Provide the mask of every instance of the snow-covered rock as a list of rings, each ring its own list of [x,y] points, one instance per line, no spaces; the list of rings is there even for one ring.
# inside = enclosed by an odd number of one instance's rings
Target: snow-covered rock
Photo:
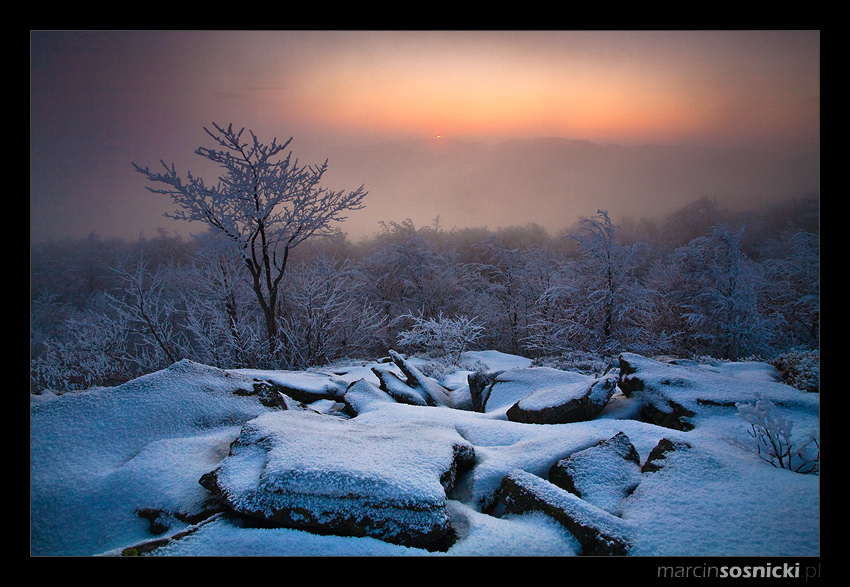
[[[269,397],[276,393],[283,394],[300,402],[309,403],[325,399],[340,401],[349,384],[340,378],[325,374],[310,372],[278,371],[269,371],[241,369],[233,371],[253,378],[252,390],[261,397]]]
[[[422,387],[416,384],[410,385],[392,371],[376,368],[372,369],[380,384],[380,389],[386,393],[394,400],[400,403],[420,406],[435,405],[430,395],[425,392]]]
[[[555,382],[547,382],[539,386],[535,386],[529,394],[523,397],[507,410],[506,415],[509,420],[537,424],[558,424],[579,422],[594,419],[600,414],[617,390],[617,378],[613,376],[594,378],[589,377],[585,380],[562,385],[558,380],[562,377],[558,375]],[[516,382],[514,372],[510,372],[513,382]]]
[[[305,411],[284,411],[264,414],[246,424],[226,457],[207,480],[207,484],[232,511],[279,526],[343,535],[375,537],[392,543],[425,548],[443,542],[449,533],[446,492],[454,485],[458,470],[468,469],[474,460],[474,448],[451,427],[408,421],[374,423],[357,419],[346,420]]]
[[[649,454],[645,462],[641,467],[641,473],[655,472],[661,469],[666,458],[667,453],[677,450],[684,450],[692,447],[685,442],[679,441],[673,441],[667,438],[662,438]]]
[[[345,406],[345,411],[348,415],[353,417],[371,410],[380,408],[382,404],[394,404],[398,401],[376,385],[364,379],[360,379],[350,384],[347,389],[343,397],[343,401]]]
[[[474,373],[469,376],[469,386],[475,408],[486,413],[502,415],[512,421],[537,424],[561,424],[593,419],[602,411],[617,389],[617,381],[615,376],[596,377],[547,367],[528,367],[488,373]]]
[[[444,405],[404,405],[382,390],[373,369],[391,370],[407,388],[419,390],[435,381],[406,375],[395,362],[361,362],[329,367],[326,373],[224,370],[185,361],[117,387],[31,397],[30,422],[31,554],[37,556],[81,556],[130,552],[152,556],[374,555],[379,556],[498,556],[582,555],[607,546],[626,545],[630,556],[815,556],[819,553],[820,477],[775,468],[739,445],[752,440],[735,404],[766,396],[802,436],[819,426],[819,396],[778,383],[768,365],[760,363],[673,364],[624,354],[616,393],[595,419],[571,423],[539,425],[507,420],[508,409],[547,386],[528,380],[506,380],[485,411],[473,410],[467,375],[440,378]],[[644,464],[639,484],[614,507],[581,490],[581,497],[558,487],[546,477],[556,463],[593,454],[590,448],[624,434]],[[640,408],[658,398],[674,400],[693,412],[690,429],[669,429],[646,419]],[[607,459],[588,458],[577,486],[602,489],[613,477]],[[482,351],[480,358],[491,372],[532,371],[527,359]],[[507,484],[529,493],[533,507],[499,507],[500,488]],[[262,517],[276,510],[302,515],[299,528],[267,527]],[[353,520],[350,527],[310,527],[304,522],[311,516]],[[412,532],[427,549],[393,542],[393,528]],[[275,390],[275,384],[319,392],[299,400]],[[590,383],[588,376],[561,372],[541,379]],[[353,529],[368,512],[380,515],[359,536]],[[212,497],[226,492],[227,516]],[[585,526],[615,542],[587,538]]]
[[[573,454],[557,462],[549,471],[548,479],[557,486],[567,490],[594,505],[614,515],[620,515],[621,503],[637,486],[641,480],[640,457],[636,450],[625,433],[620,432],[611,438],[601,441],[592,447]]]
[[[619,358],[620,377],[618,385],[625,395],[641,403],[641,415],[644,420],[665,427],[681,430],[691,430],[694,426],[694,419],[702,405],[734,407],[738,403],[754,402],[761,397],[767,397],[778,405],[793,406],[816,411],[820,401],[812,394],[806,394],[782,383],[781,378],[775,368],[766,363],[754,362],[719,362],[712,364],[698,364],[692,361],[662,362],[631,353],[622,353]]]
[[[613,515],[539,477],[524,471],[518,470],[505,477],[499,494],[508,511],[513,513],[533,511],[540,511],[547,514],[561,523],[577,538],[582,547],[582,554],[593,556],[620,556],[627,555],[630,547],[629,529],[627,523]]]
[[[441,385],[435,380],[426,376],[397,352],[390,350],[389,355],[393,362],[401,371],[405,377],[404,383],[422,398],[426,405],[433,406],[446,406],[453,407],[453,403],[450,391]]]
[[[595,378],[582,374],[569,372],[547,367],[530,367],[532,368],[507,370],[500,373],[486,387],[482,394],[484,401],[484,412],[506,414],[509,409],[525,397],[539,391],[544,398],[556,390],[566,389],[573,392],[571,398],[578,394],[584,394]]]

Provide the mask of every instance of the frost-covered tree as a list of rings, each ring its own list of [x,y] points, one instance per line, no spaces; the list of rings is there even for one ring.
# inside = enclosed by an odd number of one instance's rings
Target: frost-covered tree
[[[142,258],[133,270],[122,266],[115,269],[124,282],[124,289],[121,296],[109,296],[119,319],[125,326],[130,337],[130,342],[136,346],[138,356],[147,358],[143,361],[148,369],[162,368],[183,358],[181,349],[186,347],[182,334],[177,325],[177,308],[175,300],[167,290],[167,266],[160,266],[151,272]]]
[[[538,317],[530,343],[531,347],[546,351],[561,352],[572,349],[578,349],[610,352],[639,343],[644,336],[648,295],[637,278],[636,273],[645,245],[638,243],[626,246],[618,243],[616,237],[617,227],[605,211],[600,210],[595,217],[582,220],[576,233],[568,237],[578,243],[578,258],[566,260],[553,276],[553,284],[542,296],[538,306]]]
[[[142,373],[139,367],[139,355],[128,351],[128,340],[129,330],[126,323],[121,319],[98,310],[87,309],[75,312],[64,320],[61,331],[43,341],[40,353],[31,360],[31,385],[34,392],[49,389],[60,392],[83,389],[96,385],[122,383]]]
[[[194,262],[184,267],[180,284],[175,284],[181,303],[184,327],[191,340],[191,355],[195,360],[221,368],[250,367],[262,365],[267,361],[263,317],[253,300],[253,294],[242,274],[246,270],[234,257],[219,253],[209,246],[204,248]]]
[[[338,263],[325,256],[320,256],[312,262],[301,264],[294,268],[285,288],[281,321],[281,342],[285,362],[288,368],[301,368],[325,364],[335,359],[363,352],[374,351],[381,338],[380,328],[385,324],[385,318],[367,299],[365,281],[356,268],[354,263],[349,260]]]
[[[820,294],[819,235],[808,231],[800,230],[792,233],[785,232],[769,246],[774,254],[763,262],[766,272],[768,293],[766,302],[772,311],[783,316],[788,347],[818,347],[820,316],[819,306]]]
[[[165,215],[176,219],[199,222],[225,237],[248,271],[254,293],[264,316],[270,354],[277,348],[279,331],[279,299],[282,281],[291,252],[297,246],[313,236],[330,234],[334,223],[344,220],[348,211],[360,209],[367,193],[362,186],[352,191],[332,191],[320,185],[327,168],[327,160],[319,166],[301,166],[286,150],[292,139],[279,144],[275,138],[267,145],[262,143],[251,130],[249,139],[243,139],[244,129],[235,131],[232,124],[225,128],[214,124],[212,129],[204,129],[221,149],[199,147],[194,153],[221,167],[222,173],[214,185],[208,185],[204,180],[189,173],[185,179],[177,173],[175,166],[162,162],[163,171],[155,172],[134,163],[134,167],[150,181],[166,187],[148,189],[152,192],[169,196],[179,208]]]
[[[121,264],[112,270],[120,280],[121,287],[115,292],[95,291],[87,308],[73,312],[64,319],[61,329],[42,342],[42,349],[32,363],[32,381],[35,388],[49,388],[64,391],[97,385],[121,383],[144,373],[163,368],[185,356],[189,351],[188,342],[178,320],[177,302],[169,286],[170,267],[162,265],[150,271],[143,258],[136,262]]]
[[[484,343],[495,349],[516,354],[524,352],[526,340],[532,335],[531,327],[538,302],[551,284],[551,278],[555,269],[555,261],[551,252],[542,246],[510,247],[494,235],[481,245],[489,260],[481,269],[488,281],[486,290],[480,299],[478,314],[488,325],[483,337]]]
[[[421,311],[426,318],[435,317],[441,312],[447,315],[462,313],[466,310],[475,294],[483,285],[475,266],[460,261],[457,251],[451,248],[444,250],[432,244],[436,232],[410,231],[413,225],[407,225],[407,229],[373,249],[360,263],[360,269],[370,280],[370,298],[376,306],[382,309],[390,325],[401,316],[416,311]]]
[[[738,359],[748,356],[769,354],[773,338],[771,325],[762,312],[764,279],[762,267],[747,256],[741,248],[741,237],[745,228],[734,230],[728,225],[722,224],[712,228],[709,234],[694,240],[673,252],[668,259],[667,276],[676,281],[673,287],[661,288],[672,311],[677,312],[681,327],[679,336],[683,349],[691,353],[702,353],[721,358]]]
[[[721,208],[715,199],[707,197],[702,197],[683,206],[669,215],[664,223],[658,236],[658,247],[668,253],[704,235],[714,226],[724,223],[729,223],[728,217],[729,213]]]
[[[417,315],[410,314],[401,317],[412,322],[410,327],[400,332],[398,342],[404,348],[432,353],[438,356],[449,356],[454,363],[459,363],[462,354],[471,348],[481,336],[484,330],[484,324],[479,321],[477,317],[458,316],[454,317],[444,317],[441,312],[435,317],[427,318],[421,313]]]

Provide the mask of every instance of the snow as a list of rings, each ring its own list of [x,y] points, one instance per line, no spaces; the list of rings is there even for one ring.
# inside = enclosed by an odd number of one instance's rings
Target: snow
[[[232,372],[268,381],[279,386],[295,388],[316,396],[323,396],[342,397],[347,386],[345,379],[329,378],[324,375],[308,372],[279,371],[275,372],[252,369],[239,369]]]
[[[531,409],[556,405],[563,400],[580,398],[588,391],[595,378],[577,373],[568,372],[546,367],[538,367],[526,369],[517,369],[501,374],[497,379],[500,383],[491,394],[487,403],[487,411],[505,411],[517,402],[524,408]],[[535,389],[530,395],[528,389]]]
[[[370,417],[381,413],[374,412],[352,420],[332,418],[309,412],[285,411],[266,413],[246,424],[240,440],[250,444],[243,446],[222,464],[220,480],[241,494],[230,498],[235,501],[259,502],[261,507],[273,507],[279,504],[266,502],[287,502],[304,496],[352,499],[384,507],[402,507],[409,502],[437,507],[445,500],[445,493],[439,482],[440,472],[449,468],[453,459],[452,442],[467,444],[452,427],[437,421],[420,422],[413,418],[387,419]],[[258,451],[252,441],[262,441],[263,449]]]
[[[569,472],[571,478],[582,499],[614,515],[621,515],[620,505],[624,497],[640,483],[641,477],[639,464],[625,459],[630,443],[626,436],[618,435],[610,442],[606,442],[605,448],[595,447],[573,454],[565,464],[564,469]]]
[[[782,385],[771,367],[761,363],[735,363],[668,365],[633,355],[653,388],[675,389],[696,413],[694,430],[681,432],[636,420],[636,400],[617,392],[599,417],[583,423],[539,425],[507,421],[505,397],[496,410],[483,413],[446,406],[430,407],[398,404],[379,391],[372,367],[397,372],[391,363],[354,362],[313,373],[254,372],[216,369],[186,361],[114,388],[98,388],[58,395],[30,396],[31,554],[35,556],[87,556],[119,553],[125,548],[191,531],[148,553],[153,556],[577,556],[582,547],[560,523],[541,513],[499,515],[494,493],[507,475],[523,476],[577,511],[587,511],[629,534],[632,556],[817,556],[820,551],[820,477],[778,469],[736,444],[748,442],[747,425],[727,401],[741,402],[764,394],[802,431],[819,427],[819,396]],[[193,525],[170,516],[168,533],[156,537],[136,510],[159,509],[176,515],[197,512],[208,493],[197,480],[219,466],[242,498],[265,506],[305,487],[324,487],[328,498],[345,494],[399,505],[414,500],[428,503],[450,520],[458,539],[445,553],[407,547],[372,538],[322,535],[294,529],[245,527],[221,515]],[[618,503],[584,501],[546,482],[547,472],[555,462],[621,433],[626,434],[643,462],[661,438],[689,443],[690,449],[668,453],[660,471],[639,474],[637,488]],[[353,383],[345,397],[360,414],[350,419],[334,412],[334,403],[323,399],[315,412],[265,408],[256,397],[233,392],[250,389],[257,376],[267,380],[296,380],[319,389]],[[475,449],[475,464],[449,492],[433,480],[457,442]],[[487,351],[468,354],[494,370],[530,369],[528,359]],[[254,448],[242,450],[232,442],[251,435],[271,439],[263,455]],[[452,375],[440,381],[458,394],[468,393],[463,376]],[[515,381],[514,402],[534,391],[534,383]],[[358,438],[386,450],[363,453]],[[275,491],[256,492],[261,475]],[[587,376],[564,373],[563,379],[578,381]],[[600,465],[596,470],[603,477],[612,468]],[[717,405],[695,401],[714,398]]]
[[[605,391],[604,380],[578,374],[566,373],[570,375],[582,377],[576,381],[569,377],[567,381],[554,384],[550,381],[546,386],[537,388],[533,393],[521,396],[518,400],[519,406],[527,410],[537,410],[560,405],[568,401],[580,399],[590,392],[588,396],[589,403],[604,404],[608,397]],[[541,370],[546,368],[538,368],[534,370]],[[555,369],[546,369],[551,371]]]
[[[628,543],[631,530],[630,524],[622,519],[607,512],[567,491],[560,488],[540,477],[521,470],[511,472],[510,477],[516,480],[525,487],[530,487],[546,502],[557,506],[564,511],[569,513],[578,524],[595,527],[601,533],[608,537]]]

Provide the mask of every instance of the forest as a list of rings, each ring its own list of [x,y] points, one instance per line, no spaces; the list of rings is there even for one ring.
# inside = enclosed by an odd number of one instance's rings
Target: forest
[[[30,374],[31,394],[49,390],[60,393],[92,387],[116,385],[187,359],[219,368],[309,369],[339,360],[387,356],[389,349],[427,356],[456,366],[464,350],[493,349],[534,359],[536,363],[598,372],[608,359],[622,352],[692,358],[755,359],[773,362],[802,389],[818,390],[819,338],[819,199],[813,195],[742,211],[722,208],[711,198],[701,198],[660,219],[611,218],[606,211],[565,211],[565,228],[553,235],[536,224],[491,229],[484,227],[445,228],[437,217],[431,226],[416,226],[410,220],[380,222],[381,231],[355,242],[339,229],[333,237],[313,237],[293,250],[275,303],[278,333],[274,349],[269,349],[263,313],[254,295],[245,263],[225,253],[212,231],[183,238],[161,229],[157,236],[131,241],[98,237],[32,244],[30,254],[31,303]]]

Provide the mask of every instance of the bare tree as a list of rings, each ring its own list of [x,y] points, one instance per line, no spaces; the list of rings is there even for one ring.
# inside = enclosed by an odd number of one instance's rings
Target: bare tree
[[[319,186],[327,167],[327,160],[319,166],[300,166],[290,153],[283,155],[292,138],[279,145],[276,138],[268,145],[261,144],[254,132],[249,131],[250,140],[242,140],[244,129],[235,132],[231,123],[226,129],[213,123],[214,130],[203,129],[224,150],[217,150],[199,147],[195,153],[219,165],[224,171],[215,186],[207,186],[202,178],[189,174],[185,181],[177,174],[173,164],[169,166],[162,162],[163,172],[156,173],[133,164],[136,169],[151,181],[168,186],[162,189],[148,188],[151,192],[169,195],[180,208],[165,216],[177,219],[202,222],[225,236],[249,271],[254,292],[264,315],[270,354],[276,352],[279,333],[279,297],[281,284],[292,249],[312,236],[332,234],[331,223],[345,220],[345,211],[360,209],[367,193],[362,186],[353,191],[332,191]]]

